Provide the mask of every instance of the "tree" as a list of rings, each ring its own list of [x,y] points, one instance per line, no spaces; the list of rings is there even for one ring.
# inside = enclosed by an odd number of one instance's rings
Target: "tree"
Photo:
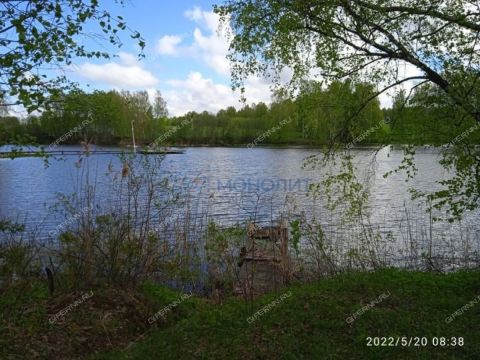
[[[403,0],[399,1],[385,0],[331,0],[327,1],[309,0],[246,0],[238,1],[228,0],[225,5],[214,7],[224,22],[230,22],[234,35],[230,45],[229,57],[233,64],[233,86],[242,88],[244,79],[252,74],[274,75],[278,78],[286,66],[294,71],[293,84],[297,84],[314,69],[320,69],[324,78],[367,78],[385,83],[381,92],[407,81],[414,80],[431,82],[443,90],[453,103],[480,122],[480,109],[477,101],[480,54],[477,43],[480,32],[480,5],[477,1],[459,0]],[[419,75],[400,76],[403,64],[411,64],[419,71]]]
[[[0,118],[3,117],[5,117],[9,115],[9,110],[5,97],[5,92],[1,91],[0,92]]]
[[[168,117],[167,103],[162,96],[161,92],[158,90],[155,91],[153,106],[153,116],[158,119],[159,118],[164,118]]]
[[[126,91],[120,92],[112,90],[107,92],[97,90],[91,93],[86,93],[80,90],[75,90],[63,95],[61,101],[56,101],[46,110],[41,113],[39,120],[33,119],[25,124],[25,129],[28,134],[41,139],[43,143],[49,143],[59,138],[73,129],[78,129],[64,143],[77,143],[81,140],[95,141],[100,144],[116,144],[130,142],[132,138],[132,120],[137,141],[142,142],[153,139],[159,131],[161,124],[153,124],[150,102],[146,91],[130,92]]]
[[[53,98],[49,95],[58,94],[63,90],[72,88],[73,84],[62,76],[50,78],[47,73],[47,69],[55,69],[70,65],[74,58],[82,57],[91,58],[109,58],[109,53],[96,49],[89,49],[77,41],[79,37],[101,38],[115,46],[121,47],[122,43],[118,35],[120,31],[127,30],[143,51],[145,45],[144,41],[138,32],[130,30],[121,16],[114,16],[100,6],[99,0],[84,1],[80,0],[4,0],[0,4],[0,87],[7,91],[16,104],[21,104],[31,111],[48,105],[47,100]],[[91,33],[83,29],[88,25],[96,25],[96,33]],[[123,0],[118,2],[123,5]]]
[[[253,74],[273,78],[277,83],[283,71],[287,69],[293,70],[293,77],[289,85],[291,89],[298,88],[305,78],[319,72],[322,79],[329,81],[347,78],[355,81],[367,79],[377,84],[378,90],[360,105],[360,109],[380,94],[408,81],[415,82],[414,88],[429,83],[442,92],[444,96],[437,96],[435,100],[441,100],[442,106],[455,107],[457,115],[449,120],[460,118],[461,128],[470,123],[480,124],[480,50],[477,42],[480,37],[480,3],[472,0],[285,0],[227,0],[225,4],[215,7],[215,12],[220,15],[222,22],[230,24],[232,31],[229,58],[232,63],[232,86],[243,89],[244,80]],[[480,206],[480,149],[462,141],[452,141],[449,147],[442,150],[443,156],[441,163],[456,175],[450,181],[438,181],[446,187],[440,191],[428,195],[435,205],[448,207],[447,212],[455,218],[460,217],[464,211]],[[404,168],[414,166],[412,151],[407,150]],[[405,65],[416,68],[416,74],[406,75]],[[357,118],[355,111],[350,120]]]

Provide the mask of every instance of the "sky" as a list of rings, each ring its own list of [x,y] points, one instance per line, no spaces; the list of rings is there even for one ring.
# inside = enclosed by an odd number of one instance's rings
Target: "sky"
[[[140,32],[146,41],[145,58],[139,62],[138,57],[139,49],[135,41],[126,33],[122,34],[122,48],[109,47],[107,43],[100,43],[103,48],[116,56],[108,60],[77,59],[75,65],[65,70],[69,78],[77,82],[86,90],[147,90],[153,99],[154,90],[160,90],[167,103],[169,115],[178,116],[191,111],[216,113],[220,109],[230,106],[240,108],[245,105],[240,102],[240,93],[231,91],[229,62],[226,57],[228,50],[228,43],[226,37],[218,32],[219,19],[213,12],[214,1],[200,0],[161,1],[157,0],[126,0],[123,6],[114,0],[103,0],[102,5],[113,15],[120,15],[125,19],[129,27]],[[245,83],[247,103],[271,102],[270,84],[265,80],[257,77],[249,77]],[[382,107],[391,106],[391,94],[381,94],[380,100]],[[88,46],[98,47],[100,45],[87,37],[80,40]],[[405,76],[410,76],[419,72],[412,67],[404,67]],[[413,86],[405,84],[407,88]]]
[[[207,111],[215,113],[219,110],[229,106],[242,107],[239,91],[233,92],[230,85],[230,67],[227,59],[228,43],[225,37],[218,33],[219,18],[213,12],[213,2],[204,0],[194,1],[187,0],[179,1],[129,0],[123,7],[112,0],[105,0],[103,6],[113,14],[123,16],[129,27],[139,31],[146,41],[145,58],[138,62],[139,49],[134,40],[129,38],[127,33],[122,35],[122,48],[110,47],[102,43],[110,53],[116,54],[113,58],[106,60],[77,59],[74,66],[66,70],[68,77],[76,81],[87,91],[95,89],[106,90],[147,90],[152,96],[156,89],[160,90],[167,103],[170,115],[181,115],[191,111]],[[246,81],[246,97],[248,103],[269,102],[271,98],[269,84],[261,79],[253,77]],[[90,39],[84,38],[85,45],[100,46]]]

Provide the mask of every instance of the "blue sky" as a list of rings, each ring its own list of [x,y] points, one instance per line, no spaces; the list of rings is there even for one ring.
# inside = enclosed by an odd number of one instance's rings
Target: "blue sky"
[[[114,15],[121,15],[126,20],[129,27],[139,31],[146,41],[145,59],[138,61],[136,56],[138,49],[134,41],[126,34],[122,35],[123,45],[120,49],[106,46],[108,50],[118,56],[109,60],[93,61],[89,59],[78,59],[68,75],[87,89],[122,89],[133,90],[146,89],[151,93],[158,88],[166,98],[170,115],[180,115],[192,110],[199,111],[207,110],[213,112],[231,105],[241,107],[239,92],[233,93],[230,88],[229,62],[225,58],[228,46],[225,37],[217,33],[218,18],[212,11],[213,1],[176,1],[130,0],[122,7],[111,0],[103,1],[105,7]],[[261,79],[252,78],[246,81],[247,102],[270,102],[269,85]],[[85,39],[86,44],[95,46],[90,39]]]
[[[117,56],[109,60],[78,59],[73,67],[68,69],[68,76],[79,83],[86,89],[147,90],[152,96],[156,89],[160,90],[167,102],[169,113],[176,116],[192,111],[207,111],[215,113],[219,110],[229,106],[242,107],[239,92],[233,92],[230,87],[229,63],[227,59],[228,43],[224,35],[218,33],[218,18],[213,12],[214,1],[201,0],[191,1],[125,0],[126,4],[122,6],[112,0],[104,0],[100,2],[113,15],[120,15],[126,20],[129,27],[140,32],[146,41],[145,59],[138,61],[137,56],[139,50],[127,32],[122,34],[123,45],[120,49],[108,46],[108,43],[101,43],[111,53]],[[247,103],[271,102],[271,93],[269,84],[266,80],[255,77],[249,77],[245,82]],[[419,70],[410,65],[406,65],[399,70],[406,76],[417,75]],[[380,95],[380,102],[387,107],[391,105],[393,91]],[[89,37],[82,40],[90,47],[98,46]],[[405,83],[404,88],[410,88],[413,84]],[[88,28],[95,32],[94,28],[90,24]],[[288,68],[284,74],[288,78]]]

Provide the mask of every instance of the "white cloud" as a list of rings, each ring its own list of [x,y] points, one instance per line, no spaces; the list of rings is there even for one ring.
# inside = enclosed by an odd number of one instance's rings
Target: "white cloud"
[[[393,103],[393,98],[396,93],[401,90],[405,90],[407,94],[409,93],[412,88],[423,80],[408,80],[399,85],[394,87],[388,91],[382,93],[379,97],[380,103],[383,108],[390,108]],[[398,67],[397,75],[399,80],[423,75],[423,72],[418,68],[412,64],[403,62]],[[388,83],[382,83],[379,85],[379,89],[390,84]]]
[[[203,11],[202,11],[200,7],[196,6],[194,8],[189,10],[185,11],[184,15],[189,19],[197,22],[201,20]]]
[[[210,79],[205,78],[198,72],[191,72],[185,80],[171,80],[167,83],[175,89],[164,93],[168,105],[169,111],[173,115],[182,115],[189,111],[195,111],[199,112],[203,111],[216,112],[221,109],[237,103],[238,99],[229,87],[222,84],[216,84]]]
[[[176,116],[185,114],[190,111],[195,111],[199,112],[206,111],[215,113],[230,106],[240,108],[244,105],[239,101],[241,96],[226,85],[215,83],[212,79],[204,78],[200,72],[191,72],[185,80],[169,80],[167,83],[174,89],[163,92],[168,105],[169,113]],[[247,103],[270,102],[270,97],[269,84],[258,78],[253,78],[246,81],[246,97]]]
[[[226,76],[230,74],[230,65],[227,56],[229,44],[227,39],[224,33],[219,33],[217,30],[219,26],[219,16],[211,11],[203,11],[198,6],[190,10],[186,11],[184,15],[198,25],[192,33],[193,41],[187,45],[181,45],[182,37],[178,35],[166,35],[159,39],[157,46],[157,53],[164,55],[189,56],[200,60],[219,74]]]
[[[219,16],[211,11],[204,11],[199,6],[184,12],[184,16],[196,24],[190,42],[186,42],[184,37],[177,35],[165,35],[158,41],[157,52],[162,55],[181,56],[195,59],[205,64],[226,80],[225,84],[229,82],[230,64],[227,58],[229,43],[225,34],[231,30],[227,27],[222,32],[218,32],[219,26]],[[214,113],[229,106],[240,108],[245,104],[240,102],[240,92],[233,92],[228,85],[216,83],[211,79],[204,77],[200,72],[192,70],[185,80],[171,80],[167,82],[172,89],[163,93],[168,105],[170,115],[181,115],[191,111],[208,111]],[[247,103],[258,102],[269,103],[271,99],[269,82],[257,77],[251,77],[245,81],[245,96]]]
[[[91,81],[108,85],[118,88],[126,88],[130,89],[139,88],[152,87],[158,84],[158,79],[151,73],[147,70],[144,69],[134,55],[122,52],[118,54],[120,62],[111,62],[103,64],[86,63],[73,67],[74,71],[80,76]]]
[[[182,42],[182,37],[177,35],[166,35],[159,39],[159,40],[157,44],[157,51],[159,54],[168,55],[175,55],[179,54],[179,49],[178,45]]]
[[[248,102],[252,102],[256,103],[263,102],[267,104],[271,102],[271,89],[270,91],[271,84],[266,80],[259,77],[253,77],[253,76],[246,79],[245,84],[245,97]]]
[[[219,16],[211,11],[204,11],[199,7],[197,6],[190,10],[187,10],[184,14],[187,18],[197,23],[198,24],[207,28],[212,32],[216,32],[218,28],[219,22]]]
[[[130,53],[122,52],[120,52],[117,54],[119,58],[124,65],[133,66],[134,66],[138,65],[139,61],[137,57],[134,55]]]
[[[221,75],[230,75],[230,64],[227,58],[228,48],[228,43],[223,37],[215,33],[205,36],[199,28],[196,28],[194,32],[194,43],[192,47],[193,52],[198,53],[202,59],[204,63]]]

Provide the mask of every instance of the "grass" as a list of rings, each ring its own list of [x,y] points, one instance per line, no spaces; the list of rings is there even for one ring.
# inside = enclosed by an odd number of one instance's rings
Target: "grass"
[[[445,318],[480,295],[480,272],[460,272],[444,275],[387,269],[373,273],[352,273],[310,284],[293,286],[281,292],[262,297],[255,302],[253,309],[242,301],[233,299],[221,306],[203,306],[191,315],[177,321],[172,326],[152,330],[145,339],[128,349],[103,355],[98,359],[478,359],[480,352],[480,304],[475,305],[447,325]],[[429,345],[425,347],[394,347],[366,346],[366,337],[427,337]],[[254,312],[278,298],[289,290],[292,294],[251,324],[246,320]],[[464,337],[464,346],[432,346],[433,337]],[[383,294],[390,294],[350,324],[346,323],[346,318],[364,306],[379,298]]]
[[[480,352],[480,298],[480,271],[461,271],[445,275],[388,269],[370,273],[350,273],[308,284],[294,285],[275,294],[266,295],[249,304],[240,299],[233,298],[218,306],[205,299],[191,297],[181,301],[160,319],[151,325],[147,320],[154,314],[180,298],[181,294],[151,283],[145,284],[136,291],[113,289],[95,289],[93,295],[52,325],[47,319],[81,296],[81,292],[49,296],[43,283],[32,284],[18,292],[12,291],[0,295],[0,359],[42,358],[69,359],[85,358],[94,359],[351,359],[477,359]],[[367,346],[366,337],[427,337],[427,347],[393,347]],[[433,337],[464,338],[464,346],[432,346]],[[271,304],[276,299],[278,303],[250,324],[247,319],[264,306]],[[377,303],[349,324],[347,318],[376,299]],[[444,320],[455,311],[468,303],[473,304],[449,324]]]
[[[179,305],[175,312],[165,321],[158,321],[153,327],[145,321],[156,311],[172,302],[179,295],[175,292],[158,286],[145,285],[137,291],[111,288],[101,288],[72,292],[61,292],[53,296],[49,295],[45,282],[32,281],[18,286],[0,294],[0,359],[80,359],[108,349],[122,349],[127,347],[129,343],[150,329],[162,326],[169,326],[179,319],[190,316],[191,312],[197,311],[196,303],[203,303],[197,298]],[[63,309],[64,314],[51,321]]]

